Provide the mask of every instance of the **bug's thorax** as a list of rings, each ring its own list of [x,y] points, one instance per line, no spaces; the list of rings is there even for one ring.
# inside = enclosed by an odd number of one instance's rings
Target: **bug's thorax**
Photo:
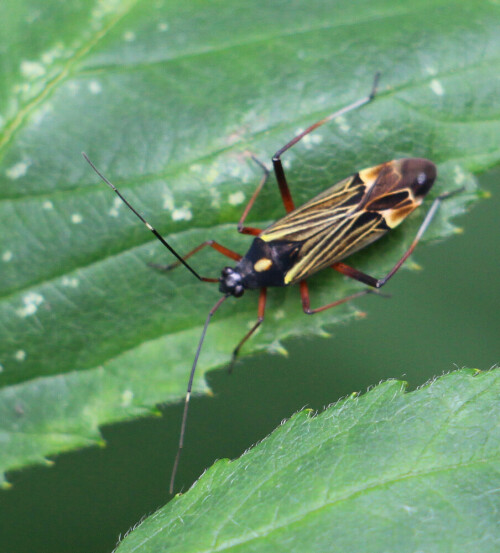
[[[287,285],[284,278],[288,270],[293,266],[300,247],[297,243],[279,240],[267,242],[257,236],[252,243],[250,249],[234,268],[226,267],[222,270],[219,280],[219,289],[222,293],[240,297],[246,289],[256,289],[264,287],[278,287]]]

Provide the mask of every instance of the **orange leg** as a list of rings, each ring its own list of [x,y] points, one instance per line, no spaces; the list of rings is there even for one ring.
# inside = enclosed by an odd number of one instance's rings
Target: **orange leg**
[[[306,281],[300,281],[300,290],[303,309],[305,313],[311,315],[337,306],[350,301],[359,297],[361,297],[370,293],[377,293],[373,290],[369,289],[365,289],[361,291],[336,301],[314,309],[310,309],[310,301],[308,287]]]
[[[239,221],[237,228],[239,233],[248,234],[256,236],[260,234],[263,230],[253,227],[245,227],[244,223],[250,211],[254,204],[257,197],[260,193],[263,187],[267,181],[270,173],[268,168],[259,160],[254,156],[251,158],[261,167],[264,172],[260,182],[248,203]]]
[[[282,198],[286,211],[289,212],[295,209],[294,203],[289,189],[281,159],[282,154],[292,147],[304,137],[322,125],[335,118],[345,114],[361,106],[370,102],[375,96],[380,74],[376,72],[371,91],[369,95],[346,106],[310,126],[296,136],[284,146],[276,152],[272,159],[275,173]]]
[[[331,114],[310,126],[305,130],[296,136],[284,146],[276,152],[272,159],[274,170],[282,200],[287,213],[294,210],[295,206],[287,181],[281,159],[281,155],[296,144],[305,136],[327,122],[337,117],[368,103],[374,98],[380,74],[376,73],[374,79],[371,91],[369,95]],[[245,227],[244,222],[262,188],[267,181],[269,176],[269,169],[256,157],[252,155],[252,159],[263,169],[264,174],[258,186],[247,205],[242,215],[238,224],[238,231],[242,233],[256,236],[260,234],[263,230],[252,227]]]
[[[241,255],[225,247],[213,240],[207,240],[196,247],[183,257],[182,256],[183,261],[189,258],[204,248],[208,246],[214,249],[225,256],[237,261],[239,261],[242,257]],[[162,265],[151,263],[148,265],[162,271],[169,271],[177,267],[181,264],[181,261],[177,261],[168,265]],[[201,280],[207,282],[218,282],[219,278],[200,277]]]
[[[234,349],[232,354],[232,358],[228,367],[228,371],[231,373],[238,356],[240,350],[243,345],[247,341],[263,322],[264,318],[267,293],[267,288],[261,288],[259,299],[258,310],[258,318],[256,322]]]

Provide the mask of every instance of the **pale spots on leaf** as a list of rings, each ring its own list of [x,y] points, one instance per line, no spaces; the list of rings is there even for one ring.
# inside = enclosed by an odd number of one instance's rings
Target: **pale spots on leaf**
[[[245,194],[241,191],[237,191],[237,192],[230,194],[228,200],[229,204],[233,205],[234,206],[239,205],[243,203],[245,199]]]
[[[132,31],[126,31],[123,35],[124,40],[127,42],[131,42],[135,41],[136,37],[135,33]]]
[[[62,286],[72,288],[77,288],[79,285],[79,279],[75,277],[70,277],[64,276],[61,281]]]
[[[114,14],[119,11],[120,5],[123,4],[123,0],[99,0],[95,6],[92,11],[92,17],[98,21],[107,16]]]
[[[191,172],[200,173],[203,171],[203,168],[201,164],[199,164],[195,163],[195,164],[190,165],[189,169]]]
[[[305,148],[309,150],[313,148],[312,138],[311,134],[307,134],[302,138],[302,142]]]
[[[205,174],[205,180],[210,184],[214,184],[220,175],[220,169],[214,166],[207,170]]]
[[[96,80],[91,80],[88,85],[89,91],[93,94],[98,94],[102,92],[102,85]]]
[[[80,224],[83,220],[83,219],[82,215],[78,213],[75,213],[71,215],[71,222],[74,224]]]
[[[41,54],[41,60],[45,65],[49,65],[53,63],[57,59],[61,57],[64,53],[64,46],[60,41],[56,46],[51,49],[46,51]]]
[[[172,193],[169,191],[163,194],[163,209],[170,211],[174,211],[175,207],[174,201]]]
[[[350,125],[347,122],[344,116],[339,116],[335,118],[335,121],[341,131],[346,133],[350,131],[351,129]]]
[[[119,216],[119,209],[122,204],[123,203],[119,197],[115,197],[117,198],[114,198],[112,207],[110,208],[108,212],[109,216],[115,217],[115,218]]]
[[[306,149],[312,149],[314,145],[322,143],[323,137],[320,133],[312,133],[308,134],[303,137],[302,140]]]
[[[25,351],[23,350],[19,350],[14,354],[14,358],[18,361],[21,362],[25,360],[27,355]]]
[[[177,221],[187,221],[191,220],[193,215],[192,214],[191,210],[186,206],[185,207],[177,208],[172,211],[172,220]]]
[[[22,297],[23,307],[16,310],[17,316],[24,318],[34,315],[37,311],[39,306],[44,302],[44,297],[36,292],[31,292]]]
[[[79,91],[80,87],[79,83],[78,83],[74,81],[70,81],[67,86],[69,91],[74,94],[75,94]]]
[[[440,96],[444,95],[444,89],[441,82],[437,79],[432,79],[429,85],[431,89],[436,95]]]
[[[134,397],[134,394],[132,390],[128,389],[124,390],[121,396],[121,403],[122,407],[126,407],[130,406]]]
[[[285,318],[286,314],[284,310],[282,309],[276,309],[278,310],[274,311],[273,316],[275,320],[280,320],[284,318]]]
[[[6,262],[10,262],[13,258],[13,255],[12,251],[8,250],[7,250],[3,252],[2,257],[2,261]]]
[[[215,209],[219,209],[221,205],[221,196],[220,191],[216,188],[211,188],[210,187],[209,192],[211,199],[211,207]]]
[[[26,161],[21,161],[8,168],[5,172],[6,176],[11,179],[14,180],[26,175],[28,169],[32,162]]]
[[[33,124],[38,126],[42,124],[47,115],[53,112],[53,104],[47,101],[43,104],[35,111],[31,117],[31,120]]]
[[[45,200],[42,205],[43,209],[48,210],[52,210],[54,206],[53,207],[53,203],[49,200]]]
[[[42,63],[37,61],[23,60],[20,67],[21,74],[26,78],[32,80],[40,77],[44,75],[46,71],[45,67]]]

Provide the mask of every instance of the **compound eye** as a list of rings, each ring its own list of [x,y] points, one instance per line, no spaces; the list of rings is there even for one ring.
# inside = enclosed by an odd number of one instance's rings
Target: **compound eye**
[[[222,274],[223,277],[227,277],[229,275],[233,272],[233,269],[230,267],[224,267],[221,274]]]
[[[244,287],[242,285],[238,285],[234,288],[234,293],[232,294],[236,297],[240,297],[243,295],[244,291]]]
[[[417,184],[421,186],[425,184],[427,180],[427,175],[423,172],[422,172],[417,175]]]

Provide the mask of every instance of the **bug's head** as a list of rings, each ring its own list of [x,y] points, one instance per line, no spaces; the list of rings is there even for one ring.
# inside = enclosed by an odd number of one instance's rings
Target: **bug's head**
[[[231,295],[235,297],[241,297],[245,291],[242,281],[242,275],[236,270],[230,267],[225,267],[222,271],[219,280],[219,288],[220,292],[226,295]]]
[[[412,158],[404,161],[403,174],[408,179],[408,183],[413,193],[415,198],[422,199],[429,191],[433,185],[437,175],[437,170],[435,164],[427,159],[417,158]]]

